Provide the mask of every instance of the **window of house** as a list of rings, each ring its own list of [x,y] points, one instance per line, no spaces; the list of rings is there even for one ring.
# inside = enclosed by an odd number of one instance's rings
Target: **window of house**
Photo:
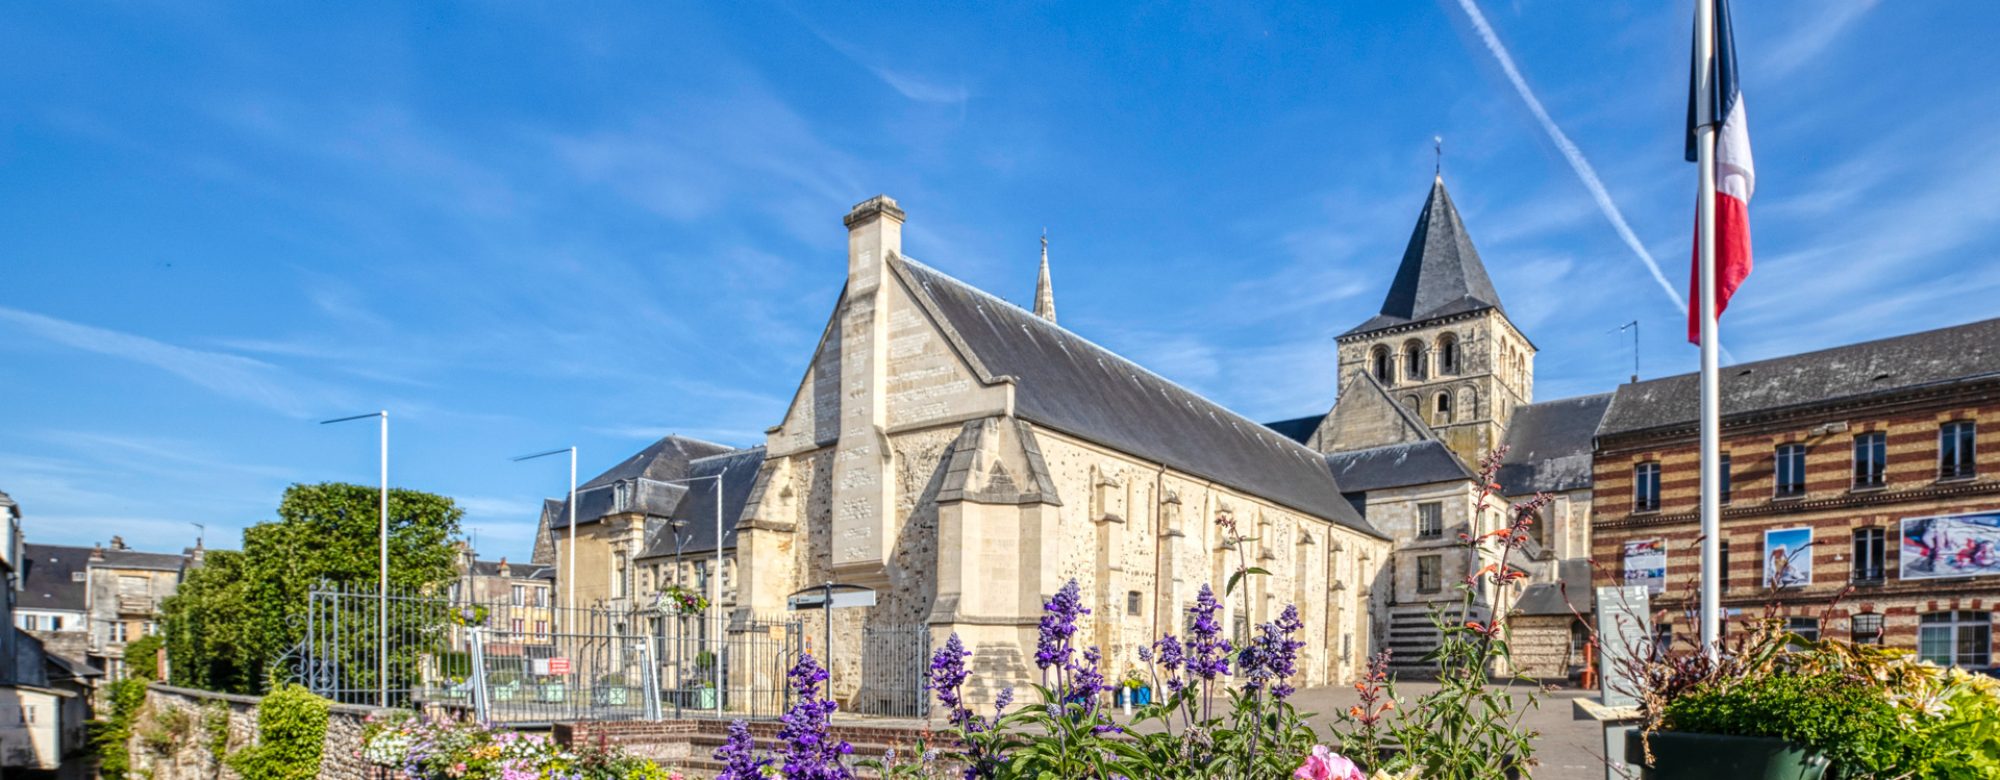
[[[1730,503],[1732,492],[1732,462],[1730,454],[1725,453],[1720,455],[1718,466],[1719,486],[1719,502],[1726,505]]]
[[[1883,616],[1878,613],[1860,613],[1852,616],[1851,621],[1852,641],[1857,644],[1866,644],[1879,645],[1883,644]]]
[[[1884,581],[1886,574],[1886,560],[1885,529],[1878,527],[1856,529],[1853,533],[1853,559],[1852,580],[1858,583],[1878,583]]]
[[[49,631],[61,631],[64,627],[64,621],[62,616],[49,616]]]
[[[1442,556],[1436,555],[1427,555],[1417,557],[1417,589],[1419,593],[1438,593],[1441,589],[1441,570]]]
[[[1142,595],[1140,591],[1133,590],[1127,592],[1126,606],[1128,615],[1137,616],[1141,614],[1141,607]]]
[[[1385,385],[1391,384],[1393,380],[1391,369],[1389,352],[1386,348],[1377,346],[1373,351],[1371,357],[1373,375],[1377,380]]]
[[[1883,487],[1885,483],[1886,434],[1882,432],[1868,432],[1854,436],[1853,477],[1853,488],[1860,489]]]
[[[1955,421],[1941,425],[1939,445],[1939,479],[1968,479],[1975,476],[1976,434],[1974,421]]]
[[[1718,561],[1718,587],[1725,590],[1729,587],[1730,558],[1729,557],[1730,545],[1727,540],[1723,540],[1719,542]]]
[[[1808,641],[1818,641],[1820,632],[1819,619],[1810,617],[1792,617],[1787,619],[1786,630]]]
[[[1984,611],[1962,611],[1929,612],[1920,617],[1919,634],[1919,656],[1924,660],[1947,666],[1984,667],[1990,665],[1991,651],[1991,613]]]
[[[1418,504],[1418,539],[1436,539],[1442,537],[1442,502],[1426,502]]]
[[[526,587],[522,585],[515,585],[511,587],[512,606],[526,606]]]
[[[127,641],[128,631],[128,623],[121,621],[115,621],[111,623],[111,641],[117,643],[122,643]]]
[[[523,633],[524,624],[524,620],[520,618],[515,618],[511,620],[511,630],[515,635],[519,635]]]
[[[1774,496],[1781,498],[1804,496],[1805,490],[1805,475],[1806,447],[1801,444],[1785,444],[1776,449],[1775,483]]]
[[[1671,651],[1674,637],[1672,623],[1660,623],[1655,625],[1654,636],[1654,647],[1656,654],[1663,656]]]
[[[538,638],[541,637],[546,636],[548,628],[548,621],[544,620],[537,620],[535,623],[535,634]]]
[[[1409,379],[1421,381],[1426,378],[1425,354],[1421,344],[1413,341],[1405,345],[1403,355],[1405,368],[1404,373]]]
[[[1634,468],[1634,512],[1658,511],[1660,507],[1660,464],[1656,462],[1640,463]]]
[[[1460,372],[1459,359],[1459,351],[1456,337],[1451,334],[1446,334],[1441,337],[1438,349],[1439,359],[1439,370],[1441,374],[1456,374]]]

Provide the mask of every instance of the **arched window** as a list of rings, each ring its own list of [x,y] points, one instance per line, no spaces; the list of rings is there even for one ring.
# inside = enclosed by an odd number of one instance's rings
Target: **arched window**
[[[1454,334],[1446,333],[1440,337],[1437,348],[1439,373],[1443,375],[1457,375],[1460,371],[1458,341]]]
[[[1413,381],[1420,381],[1426,378],[1426,355],[1422,343],[1414,340],[1405,343],[1403,350],[1404,375]]]
[[[1435,397],[1434,420],[1435,424],[1449,423],[1452,418],[1452,399],[1450,391],[1438,393]]]
[[[1386,347],[1377,345],[1371,352],[1371,370],[1375,378],[1385,385],[1393,383],[1390,364],[1390,353]]]

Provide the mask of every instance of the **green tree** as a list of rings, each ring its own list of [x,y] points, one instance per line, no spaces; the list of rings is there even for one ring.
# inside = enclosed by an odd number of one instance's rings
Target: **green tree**
[[[178,684],[230,692],[257,693],[267,688],[275,660],[301,640],[309,590],[322,581],[372,592],[378,576],[378,488],[342,483],[289,486],[278,508],[278,519],[245,529],[241,553],[213,552],[185,578],[176,596],[163,605],[171,672]],[[454,578],[454,549],[463,512],[450,498],[419,491],[392,488],[388,494],[390,589],[402,592],[427,592]],[[373,658],[373,609],[358,609],[341,640],[344,655]],[[370,664],[356,662],[349,671],[368,679],[349,679],[349,685],[374,685]]]

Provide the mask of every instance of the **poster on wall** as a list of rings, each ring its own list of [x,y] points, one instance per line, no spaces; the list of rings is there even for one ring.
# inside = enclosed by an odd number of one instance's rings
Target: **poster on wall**
[[[1623,553],[1625,586],[1645,586],[1649,594],[1658,595],[1664,593],[1666,577],[1666,550],[1663,538],[1625,542]]]
[[[1769,530],[1765,532],[1764,581],[1767,586],[1775,588],[1803,587],[1812,584],[1812,529],[1808,527]]]
[[[1901,520],[1900,578],[1915,579],[1982,576],[2000,574],[2000,510],[1976,513],[1910,518]]]

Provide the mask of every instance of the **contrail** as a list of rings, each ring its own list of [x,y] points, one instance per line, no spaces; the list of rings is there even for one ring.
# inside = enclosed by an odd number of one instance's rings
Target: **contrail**
[[[1529,87],[1510,55],[1473,0],[1459,0],[1460,5],[1478,32],[1486,47],[1501,67],[1514,88],[1589,191],[1603,214],[1626,244],[1642,262],[1679,311],[1686,312],[1688,307],[1680,292],[1666,277],[1657,263],[1628,225],[1614,201],[1581,151],[1561,130]]]

